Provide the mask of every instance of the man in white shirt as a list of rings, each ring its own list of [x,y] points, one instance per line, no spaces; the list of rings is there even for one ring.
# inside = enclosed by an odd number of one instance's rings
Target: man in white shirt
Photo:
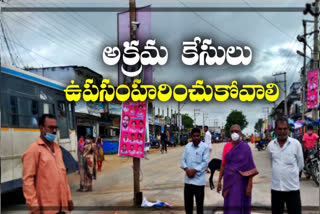
[[[204,126],[204,130],[205,134],[204,139],[204,143],[207,145],[209,153],[208,160],[209,163],[210,159],[212,148],[211,138],[212,138],[210,131],[208,130],[208,126]],[[209,173],[210,172],[208,168],[205,170]]]
[[[284,211],[284,205],[285,203],[289,214],[301,214],[301,204],[300,193],[299,172],[304,168],[304,162],[302,149],[299,141],[288,136],[289,131],[288,127],[288,123],[287,119],[281,118],[276,121],[276,125],[275,130],[277,134],[277,138],[269,143],[267,148],[269,153],[272,167],[271,192],[272,214],[282,214]]]

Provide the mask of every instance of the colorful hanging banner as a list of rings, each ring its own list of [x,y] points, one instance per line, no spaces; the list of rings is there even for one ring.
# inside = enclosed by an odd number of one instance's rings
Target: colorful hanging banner
[[[317,108],[318,106],[318,70],[308,71],[308,79],[307,96],[307,108],[310,109]]]
[[[144,158],[144,149],[146,129],[145,130],[146,124],[147,106],[147,102],[139,102],[127,101],[123,103],[122,111],[121,124],[119,144],[119,150],[118,152],[119,156],[124,156]]]

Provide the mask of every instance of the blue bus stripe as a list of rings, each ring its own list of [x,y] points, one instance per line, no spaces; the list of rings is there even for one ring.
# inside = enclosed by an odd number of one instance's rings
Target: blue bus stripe
[[[50,81],[43,80],[39,78],[22,73],[21,73],[17,71],[13,70],[3,67],[1,67],[1,72],[7,73],[19,77],[44,85],[60,90],[64,90],[65,88],[65,87],[58,85],[54,83],[48,82]]]

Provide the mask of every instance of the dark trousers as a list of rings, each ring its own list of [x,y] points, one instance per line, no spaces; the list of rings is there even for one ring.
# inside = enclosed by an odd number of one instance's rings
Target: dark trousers
[[[284,192],[280,191],[271,190],[271,196],[272,210],[272,214],[283,214],[284,212],[284,204],[286,204],[288,214],[301,214],[301,205],[300,192],[299,190],[295,191]]]
[[[193,212],[193,198],[195,195],[197,210],[197,214],[203,214],[204,195],[204,192],[205,186],[198,186],[190,184],[185,184],[184,193],[184,202],[186,214],[192,214]]]

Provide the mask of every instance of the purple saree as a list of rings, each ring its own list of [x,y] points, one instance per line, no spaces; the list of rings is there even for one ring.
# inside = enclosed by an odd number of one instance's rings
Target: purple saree
[[[254,163],[250,147],[249,147],[245,142],[241,141],[231,149],[225,157],[225,166],[223,178],[224,178],[223,185],[223,189],[222,193],[224,198],[224,214],[251,214],[251,196],[249,197],[246,196],[246,190],[250,176],[253,176],[258,174],[257,170]]]

